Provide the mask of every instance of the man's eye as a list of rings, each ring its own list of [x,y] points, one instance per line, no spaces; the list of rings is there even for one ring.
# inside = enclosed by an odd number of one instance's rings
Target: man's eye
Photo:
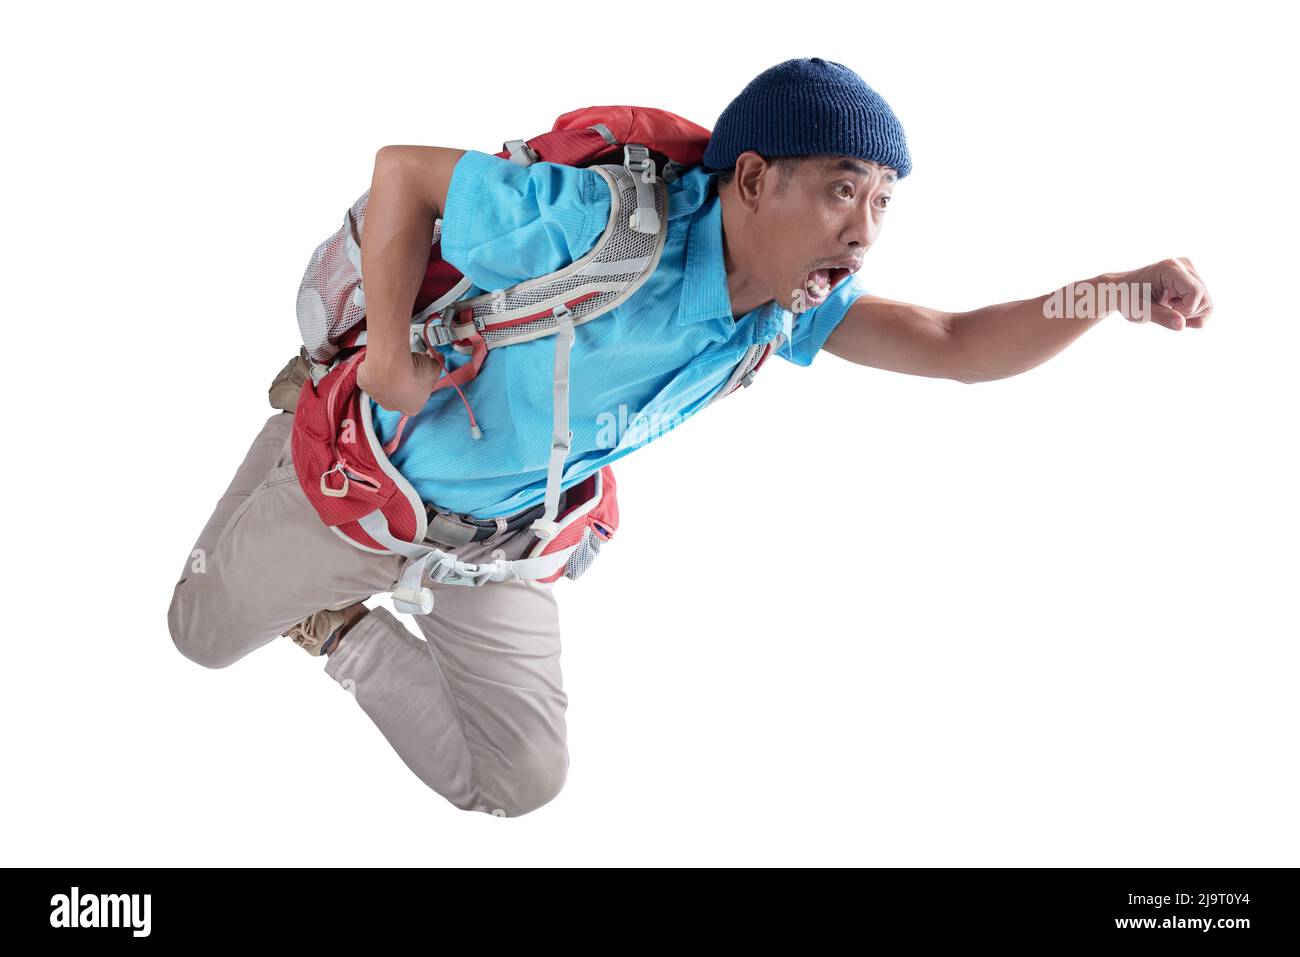
[[[849,184],[842,184],[836,188],[837,194],[844,198],[850,198],[853,193],[853,187]],[[841,190],[847,190],[847,193],[838,192]]]
[[[884,201],[884,206],[888,206],[889,202],[893,197],[889,195],[884,195],[880,198]]]

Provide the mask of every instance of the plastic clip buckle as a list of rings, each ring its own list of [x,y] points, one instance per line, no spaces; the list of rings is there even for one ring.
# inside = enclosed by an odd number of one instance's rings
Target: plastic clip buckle
[[[624,167],[633,174],[637,201],[636,211],[629,217],[629,227],[635,231],[645,233],[657,233],[660,228],[660,220],[655,207],[655,196],[652,184],[656,182],[655,166],[650,158],[648,148],[641,144],[625,144],[624,149]]]
[[[495,570],[495,564],[484,565],[471,563],[458,562],[455,566],[452,566],[445,577],[441,579],[441,583],[448,584],[466,585],[471,587],[483,585]]]
[[[430,316],[425,322],[420,333],[420,338],[430,348],[442,345],[450,344],[452,340],[450,330],[444,321],[434,321],[434,317]],[[432,330],[433,335],[429,336]]]

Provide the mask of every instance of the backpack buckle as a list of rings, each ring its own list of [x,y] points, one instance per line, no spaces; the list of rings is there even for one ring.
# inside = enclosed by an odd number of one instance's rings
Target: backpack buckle
[[[426,506],[427,524],[425,539],[455,549],[471,542],[477,529],[461,521],[450,514],[441,512],[430,506]]]
[[[538,162],[538,156],[524,139],[507,140],[503,144],[503,149],[510,154],[510,160],[522,166],[526,167]]]
[[[650,160],[648,148],[642,144],[625,144],[624,149],[624,166],[631,172],[637,174],[643,174],[647,167],[653,168]]]
[[[470,327],[481,333],[486,329],[487,320],[474,312],[473,308],[461,310],[465,318],[458,318],[456,304],[454,303],[445,308],[440,315],[439,321],[433,325],[436,340],[430,344],[437,345],[450,344],[465,337],[469,332]],[[431,318],[426,321],[426,333]],[[456,334],[459,329],[466,334]]]
[[[445,313],[440,320],[435,322],[432,316],[425,320],[424,324],[419,336],[428,349],[437,346],[450,344],[452,340],[450,329],[446,322]]]
[[[636,211],[629,217],[629,227],[635,231],[645,233],[658,233],[660,229],[660,220],[655,207],[655,196],[653,186],[657,179],[654,164],[650,157],[648,148],[642,144],[625,144],[624,149],[624,166],[633,177],[636,191],[637,205]]]

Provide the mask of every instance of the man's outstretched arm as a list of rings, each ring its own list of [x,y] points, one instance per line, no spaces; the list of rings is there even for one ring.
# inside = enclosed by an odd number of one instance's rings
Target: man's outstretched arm
[[[1170,259],[1134,271],[1103,274],[1031,299],[993,305],[965,312],[947,312],[869,295],[858,298],[823,346],[830,353],[860,364],[910,374],[951,379],[969,384],[1006,378],[1034,368],[1055,355],[1106,316],[1118,312],[1134,322],[1152,321],[1169,329],[1200,328],[1209,317],[1213,307],[1206,288],[1188,259]]]

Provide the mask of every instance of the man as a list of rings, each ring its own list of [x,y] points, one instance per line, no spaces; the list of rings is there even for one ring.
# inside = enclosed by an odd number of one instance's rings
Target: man
[[[659,264],[643,285],[617,308],[581,327],[571,351],[572,470],[565,473],[565,489],[656,437],[637,428],[609,436],[607,419],[622,408],[647,419],[681,424],[716,396],[749,346],[784,336],[778,355],[806,367],[822,348],[853,363],[972,384],[1011,376],[1042,364],[1111,311],[1176,329],[1202,326],[1212,311],[1209,297],[1190,262],[1176,259],[1071,285],[1071,301],[1046,296],[954,314],[870,295],[854,276],[880,233],[894,188],[912,169],[902,127],[884,100],[843,64],[812,57],[787,61],[761,73],[734,99],[716,123],[703,163],[669,184],[669,218]],[[326,661],[325,672],[349,689],[413,772],[457,807],[515,817],[547,803],[563,787],[568,765],[558,622],[553,586],[531,581],[493,582],[477,587],[428,583],[437,595],[431,614],[414,616],[424,643],[383,608],[369,610],[363,600],[392,588],[405,559],[355,549],[323,524],[297,484],[288,443],[294,402],[306,370],[292,362],[272,386],[272,405],[285,410],[269,419],[197,542],[168,612],[171,635],[184,655],[209,667],[225,667],[282,633]],[[524,167],[481,152],[429,147],[385,147],[377,156],[362,241],[369,342],[358,382],[372,399],[378,438],[388,441],[402,413],[412,416],[391,461],[425,501],[462,517],[474,536],[457,552],[465,561],[522,556],[544,492],[551,429],[552,346],[548,339],[515,344],[484,364],[467,397],[448,389],[429,394],[440,371],[428,356],[411,352],[407,327],[438,217],[444,258],[482,290],[500,289],[562,268],[590,251],[608,221],[610,194],[594,171],[547,163]],[[1152,292],[1110,305],[1074,295],[1074,287],[1092,291],[1144,289]]]

